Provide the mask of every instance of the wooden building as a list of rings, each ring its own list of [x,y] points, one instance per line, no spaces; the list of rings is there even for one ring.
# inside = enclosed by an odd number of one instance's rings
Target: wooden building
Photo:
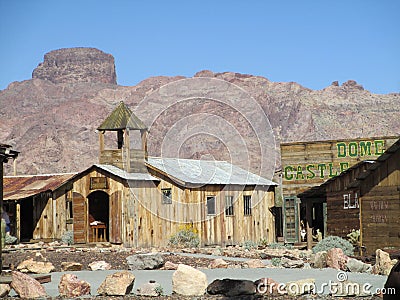
[[[374,137],[370,138],[363,138],[348,140],[336,140],[305,142],[281,143],[281,159],[282,169],[279,175],[282,199],[283,223],[283,233],[285,242],[290,243],[295,243],[301,241],[300,232],[302,224],[306,225],[306,205],[302,203],[297,195],[313,187],[318,186],[353,166],[364,160],[374,160],[384,153],[387,149],[397,141],[399,137]],[[322,201],[315,201],[310,212],[313,218],[314,235],[317,228],[325,235],[326,233],[326,219],[327,211],[326,202]]]
[[[63,233],[68,230],[66,219],[66,213],[68,197],[71,193],[72,185],[69,181],[75,174],[52,174],[48,175],[8,176],[4,177],[4,207],[10,218],[11,224],[11,235],[15,236],[21,241],[25,242],[33,240],[45,240],[60,239]],[[69,227],[72,229],[72,223]]]
[[[274,191],[276,184],[229,163],[220,161],[204,161],[184,159],[148,157],[146,143],[147,131],[146,127],[122,102],[98,128],[100,147],[99,163],[80,173],[70,180],[73,184],[72,197],[72,214],[74,238],[76,243],[86,243],[100,238],[115,243],[138,247],[165,246],[168,242],[169,237],[181,229],[184,224],[191,226],[199,235],[202,245],[216,245],[237,244],[249,240],[257,242],[263,239],[273,243],[275,237],[274,228],[274,218],[270,210],[274,205]],[[116,143],[110,142],[110,136]]]
[[[398,140],[374,161],[362,161],[337,176],[318,186],[299,194],[300,200],[310,209],[316,203],[325,203],[327,208],[326,225],[327,234],[345,237],[353,230],[360,230],[360,243],[366,250],[367,254],[373,254],[377,248],[391,247],[400,248],[400,140]],[[310,215],[309,223],[312,228],[314,224]]]

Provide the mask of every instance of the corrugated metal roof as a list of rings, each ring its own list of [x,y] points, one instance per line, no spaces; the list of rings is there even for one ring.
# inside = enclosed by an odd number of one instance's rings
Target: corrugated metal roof
[[[159,179],[147,173],[129,173],[117,167],[111,165],[99,164],[97,164],[93,165],[114,175],[126,180],[148,181],[160,181]]]
[[[169,158],[161,158],[149,157],[147,163],[150,166],[182,182],[192,184],[218,184],[257,185],[277,185],[276,183],[224,161],[212,161],[187,159]]]
[[[5,176],[4,179],[3,190],[4,200],[15,200],[22,199],[36,195],[46,191],[53,191],[61,186],[75,175],[75,173],[70,173],[66,174],[57,174],[35,175],[13,176]]]
[[[103,122],[98,128],[98,130],[120,130],[128,128],[129,129],[146,130],[147,126],[127,107],[122,100],[119,104],[112,112]]]

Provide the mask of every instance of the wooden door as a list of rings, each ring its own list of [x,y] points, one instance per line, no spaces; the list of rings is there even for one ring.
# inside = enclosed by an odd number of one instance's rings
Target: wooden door
[[[113,193],[110,197],[109,229],[109,241],[112,243],[122,243],[121,233],[122,219],[122,207],[121,203],[122,199],[122,191],[118,191]]]
[[[86,206],[85,199],[80,193],[74,192],[73,193],[73,229],[74,243],[86,243],[87,229],[87,211]]]
[[[294,197],[284,197],[283,205],[284,204],[283,210],[284,214],[284,234],[285,242],[291,243],[298,242],[299,227],[298,214],[298,210],[297,197],[293,196]]]

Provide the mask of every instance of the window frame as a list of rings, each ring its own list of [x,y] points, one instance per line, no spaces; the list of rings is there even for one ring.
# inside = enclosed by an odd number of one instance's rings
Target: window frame
[[[233,198],[235,198],[231,195],[226,195],[225,198],[225,216],[234,216],[234,202]]]
[[[172,189],[170,188],[163,188],[161,189],[162,199],[162,204],[172,204]],[[166,194],[166,192],[169,192],[169,195]]]
[[[243,195],[243,204],[244,204],[243,208],[244,208],[243,212],[244,216],[251,216],[252,214],[252,196],[250,195]]]
[[[216,196],[214,195],[210,195],[206,196],[206,205],[207,215],[209,216],[216,215]],[[212,205],[213,210],[211,213],[210,211],[211,206],[209,204],[209,199],[213,199],[213,207]]]

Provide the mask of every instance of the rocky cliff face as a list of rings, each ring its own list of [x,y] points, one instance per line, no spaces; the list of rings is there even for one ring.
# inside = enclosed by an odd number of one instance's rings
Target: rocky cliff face
[[[151,77],[132,87],[119,86],[115,84],[115,68],[112,56],[95,49],[76,48],[52,51],[45,55],[44,63],[34,70],[32,80],[11,83],[5,90],[0,91],[0,141],[11,145],[21,153],[18,159],[18,174],[52,173],[61,172],[80,171],[98,161],[98,137],[95,130],[121,100],[133,109],[139,118],[146,122],[148,115],[147,109],[135,110],[136,105],[148,94],[166,84],[184,78],[180,76],[174,77]],[[362,86],[351,80],[341,85],[336,82],[322,90],[311,90],[293,82],[272,82],[263,77],[228,72],[224,73],[214,73],[210,71],[201,71],[193,76],[222,79],[232,83],[243,89],[254,98],[268,117],[273,129],[278,147],[280,141],[302,141],[400,135],[400,94],[377,95],[364,90]],[[188,132],[197,124],[203,121],[199,113],[207,113],[225,117],[243,135],[250,134],[245,122],[231,110],[214,101],[202,101],[193,105],[189,102],[168,109],[168,113],[161,115],[150,130],[149,141],[149,155],[162,155],[160,146],[168,133],[168,129],[185,116],[191,116],[191,122],[183,129]],[[232,139],[229,133],[222,132],[217,139],[209,135],[198,135],[194,138],[174,141],[181,145],[179,156],[189,158],[213,156],[217,159],[229,159],[232,151],[239,151],[241,144],[239,139]],[[257,147],[250,147],[249,156],[253,159],[252,168],[257,168],[256,160],[259,155]],[[229,148],[218,138],[231,142]],[[11,165],[7,163],[6,170],[10,174]],[[150,103],[156,107],[158,103]],[[279,159],[275,162],[279,165]]]
[[[43,63],[42,63],[33,71],[32,76],[33,79],[39,79],[48,80],[56,84],[61,83],[86,82],[95,83],[116,84],[116,74],[113,56],[94,48],[70,48],[66,49],[55,50],[45,54]]]

